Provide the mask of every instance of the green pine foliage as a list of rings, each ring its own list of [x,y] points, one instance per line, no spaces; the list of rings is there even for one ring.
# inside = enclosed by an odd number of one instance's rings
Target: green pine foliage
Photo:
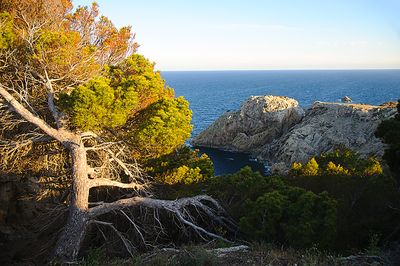
[[[282,239],[282,228],[280,227],[280,223],[283,219],[286,207],[290,204],[287,197],[278,191],[271,191],[273,192],[268,192],[259,197],[254,201],[248,201],[247,205],[249,209],[246,215],[240,218],[240,226],[243,231],[254,239],[263,240],[270,242],[273,242],[279,239]]]
[[[268,192],[272,192],[281,188],[285,187],[285,183],[283,179],[270,176],[264,176],[258,172],[254,172],[251,168],[247,166],[235,173],[211,178],[207,183],[207,192],[221,201],[225,205],[229,212],[235,220],[239,220],[246,214],[249,209],[247,205],[249,201],[256,201],[258,197]]]
[[[382,122],[378,127],[375,133],[375,135],[383,140],[382,141],[390,146],[386,149],[383,157],[388,164],[394,175],[400,180],[400,98],[397,105],[398,115],[397,113],[395,117]]]
[[[375,158],[372,157],[367,159],[362,158],[357,154],[344,146],[340,146],[332,152],[324,153],[319,156],[311,158],[304,166],[300,163],[294,162],[290,171],[291,175],[302,176],[315,176],[338,175],[364,176],[379,175],[384,174],[379,161]]]
[[[318,194],[324,192],[326,192],[338,202],[337,212],[338,214],[337,238],[335,242],[335,247],[339,249],[357,248],[366,248],[371,233],[386,236],[386,240],[395,237],[396,233],[393,230],[399,222],[400,215],[394,210],[399,207],[398,199],[400,196],[396,188],[397,186],[396,181],[390,176],[384,175],[381,165],[376,159],[372,158],[365,159],[348,149],[342,147],[332,152],[323,154],[314,158],[318,165],[320,170],[317,175],[307,175],[303,174],[301,165],[296,164],[293,168],[288,179],[291,185],[300,187]]]
[[[154,71],[154,65],[141,55],[135,54],[126,59],[117,66],[106,66],[101,76],[95,77],[83,85],[73,89],[71,93],[64,93],[60,95],[59,105],[71,116],[72,125],[82,130],[100,130],[103,128],[113,128],[124,125],[140,111],[152,104],[163,99],[171,99],[173,94],[172,90],[165,86],[165,82],[161,77],[160,73]]]
[[[163,99],[152,104],[149,107],[142,111],[137,120],[138,126],[127,134],[135,148],[140,158],[157,158],[164,155],[172,153],[175,149],[181,146],[190,136],[192,125],[190,124],[192,112],[189,108],[189,103],[182,97],[170,99]]]
[[[286,244],[290,246],[303,247],[309,247],[316,244],[325,247],[330,246],[336,235],[336,201],[324,193],[317,194],[297,187],[291,186],[284,178],[275,176],[264,176],[257,172],[253,172],[250,167],[245,167],[235,174],[216,177],[209,180],[206,190],[217,198],[226,206],[232,217],[239,221],[241,230],[248,239]]]
[[[193,168],[189,168],[188,166],[184,165],[179,167],[178,167],[167,173],[163,181],[165,183],[170,185],[179,184],[183,184],[187,185],[201,182],[205,180],[205,177],[201,174],[201,170],[199,167]]]
[[[61,95],[60,102],[63,107],[71,113],[73,125],[83,130],[99,130],[105,127],[111,128],[124,125],[133,109],[137,106],[139,98],[137,91],[134,87],[113,87],[110,85],[111,81],[108,77],[95,77],[84,85],[80,86],[72,91],[71,95],[63,94]]]
[[[247,204],[249,209],[246,215],[240,219],[240,225],[242,230],[255,239],[271,242],[287,243],[292,246],[304,248],[316,245],[324,248],[332,246],[333,241],[336,235],[336,210],[337,202],[333,199],[325,192],[318,195],[300,188],[287,186],[286,188],[266,193],[259,197],[253,202],[251,201]]]
[[[337,201],[326,192],[322,192],[318,194],[295,187],[289,187],[282,192],[288,197],[290,203],[286,210],[287,215],[285,220],[281,221],[281,225],[284,232],[286,241],[291,245],[297,247],[307,247],[318,246],[321,248],[333,247],[334,241],[336,240],[337,220]]]
[[[249,200],[255,201],[260,196],[267,192],[269,192],[286,186],[284,180],[278,177],[264,176],[258,172],[254,172],[249,166],[243,168],[239,171],[233,174],[214,177],[207,182],[207,192],[213,195],[226,205],[231,215],[238,220],[242,217],[247,210],[246,202]]]
[[[247,239],[252,240],[271,242],[296,247],[308,247],[316,245],[321,248],[331,248],[337,250],[362,249],[367,247],[371,235],[377,235],[381,236],[377,244],[384,245],[400,236],[396,229],[400,220],[398,197],[400,197],[395,179],[384,174],[379,162],[371,157],[366,159],[347,149],[342,147],[332,152],[323,154],[315,157],[305,164],[295,163],[289,175],[284,177],[274,176],[264,176],[248,167],[244,168],[235,174],[213,177],[206,181],[198,191],[206,192],[219,200],[235,220],[239,221],[241,230]]]
[[[214,171],[213,164],[210,158],[205,154],[198,156],[199,151],[190,149],[188,146],[183,145],[171,153],[161,156],[162,157],[143,160],[142,163],[147,173],[154,177],[158,182],[170,185],[181,184],[192,184],[202,182],[213,176]]]
[[[67,93],[60,94],[58,103],[65,112],[69,114],[72,125],[81,130],[100,131],[104,133],[104,129],[112,133],[111,138],[127,140],[133,151],[132,156],[143,163],[150,174],[155,174],[158,180],[163,180],[169,183],[180,183],[199,182],[212,174],[204,173],[210,170],[208,165],[207,171],[198,166],[193,166],[191,161],[182,162],[174,168],[166,169],[160,165],[156,165],[155,159],[172,154],[181,147],[189,137],[192,129],[191,120],[192,112],[189,108],[189,103],[182,97],[174,98],[172,89],[166,86],[159,72],[154,70],[154,65],[141,55],[133,54],[121,63],[115,66],[106,66],[100,76],[95,77],[84,84]],[[157,169],[162,169],[163,173],[161,178]],[[44,43],[52,43],[51,35],[49,41]],[[161,159],[156,163],[162,163]],[[150,166],[146,166],[149,160]]]
[[[105,67],[101,76],[93,78],[83,85],[76,88],[69,93],[60,94],[59,105],[70,115],[72,124],[79,129],[97,131],[104,129],[120,128],[113,133],[120,138],[127,139],[135,151],[133,155],[136,159],[155,158],[171,153],[189,138],[192,127],[190,123],[192,113],[189,108],[189,104],[183,97],[173,98],[173,90],[166,86],[159,72],[154,71],[154,65],[141,55],[134,54],[118,65]]]
[[[116,88],[117,87],[126,88],[133,87],[140,98],[137,107],[134,111],[142,110],[151,104],[156,102],[164,98],[173,98],[173,90],[165,85],[165,81],[161,76],[160,72],[154,70],[155,64],[151,62],[143,56],[138,54],[133,54],[118,65],[106,68],[107,76],[109,76],[111,80],[111,86]]]

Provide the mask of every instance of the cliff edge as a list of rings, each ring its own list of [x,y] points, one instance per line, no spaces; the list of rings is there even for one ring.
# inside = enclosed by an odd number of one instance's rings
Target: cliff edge
[[[226,113],[192,140],[192,145],[197,146],[202,146],[249,153],[260,160],[272,164],[274,170],[281,172],[287,171],[293,162],[305,162],[315,155],[330,151],[340,145],[344,145],[363,156],[369,156],[382,157],[384,150],[384,144],[374,136],[374,132],[381,121],[393,117],[397,112],[393,105],[388,104],[377,106],[360,104],[344,103],[315,102],[305,113],[296,100],[287,97],[277,96],[257,96],[247,99],[238,111]]]
[[[286,132],[292,126],[298,123],[304,115],[304,111],[299,106],[297,101],[288,97],[266,95],[268,96],[253,96],[244,102],[239,110],[225,113],[205,130],[203,131],[191,141],[193,146],[198,146],[215,148],[232,151],[250,153],[261,146],[271,142]]]

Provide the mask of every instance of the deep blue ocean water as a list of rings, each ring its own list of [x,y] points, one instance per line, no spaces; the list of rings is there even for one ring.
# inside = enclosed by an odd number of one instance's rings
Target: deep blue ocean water
[[[193,111],[193,118],[192,122],[194,126],[192,136],[196,136],[199,132],[203,130],[225,112],[239,108],[242,102],[251,96],[266,95],[276,95],[292,97],[298,101],[302,107],[309,107],[315,100],[322,101],[338,102],[343,96],[347,95],[356,103],[364,103],[378,105],[388,101],[397,101],[400,97],[400,70],[273,70],[269,71],[170,71],[162,72],[163,77],[169,86],[175,89],[176,96],[183,96],[190,102],[190,106]],[[248,156],[241,154],[235,154],[218,151],[206,148],[205,152],[210,155],[214,162],[215,174],[232,173],[249,163],[255,170],[262,170],[262,166],[248,160]]]

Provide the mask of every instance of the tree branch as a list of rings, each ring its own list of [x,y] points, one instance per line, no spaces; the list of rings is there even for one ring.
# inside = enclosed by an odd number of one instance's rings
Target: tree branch
[[[48,106],[51,113],[56,123],[58,129],[62,127],[62,124],[60,114],[54,102],[54,90],[50,79],[49,78],[47,71],[45,69],[46,80],[44,80],[46,86],[48,90]]]
[[[108,226],[119,236],[124,245],[126,249],[133,258],[133,253],[132,249],[134,249],[132,244],[129,240],[124,237],[122,233],[115,228],[112,224],[113,223],[109,223],[101,221],[95,220],[93,220],[89,223],[103,225]]]
[[[0,94],[8,103],[10,105],[14,108],[15,112],[22,116],[25,120],[33,124],[39,128],[51,137],[63,143],[64,142],[68,140],[61,132],[48,125],[44,120],[34,115],[21,104],[8,92],[4,86],[0,84]]]
[[[104,178],[97,178],[93,179],[90,179],[90,188],[96,187],[107,186],[117,187],[122,188],[129,189],[142,190],[144,189],[144,185],[139,184],[135,183],[124,183],[108,179]]]
[[[220,239],[226,242],[233,243],[223,237],[208,231],[194,223],[192,218],[185,209],[190,206],[195,206],[197,211],[208,208],[206,212],[210,219],[217,221],[221,221],[218,216],[225,212],[214,199],[206,195],[199,195],[193,197],[177,199],[178,200],[163,200],[144,197],[135,197],[124,199],[109,203],[103,203],[100,205],[90,208],[88,214],[89,218],[93,219],[101,215],[114,211],[121,210],[128,207],[145,207],[155,209],[163,209],[174,214],[178,219],[181,222],[185,225],[191,228],[201,236],[205,235],[212,238]],[[213,204],[217,211],[211,212],[209,207],[200,201],[206,201]]]

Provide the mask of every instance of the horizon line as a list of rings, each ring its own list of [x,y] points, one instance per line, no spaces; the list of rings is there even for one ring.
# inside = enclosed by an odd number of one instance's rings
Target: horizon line
[[[364,71],[373,70],[400,70],[400,68],[310,68],[300,69],[302,68],[297,69],[293,68],[294,69],[179,69],[175,70],[171,69],[163,70],[159,70],[157,71],[164,72],[203,72],[210,71],[214,72],[241,71],[355,71],[366,70]]]

